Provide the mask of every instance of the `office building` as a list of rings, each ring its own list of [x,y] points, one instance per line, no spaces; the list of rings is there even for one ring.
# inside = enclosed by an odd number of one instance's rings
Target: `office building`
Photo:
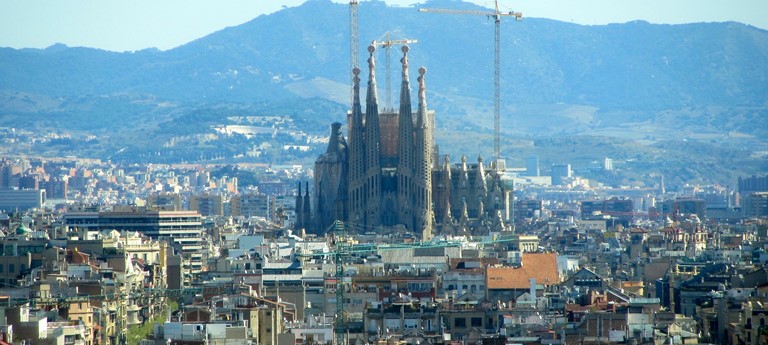
[[[564,185],[568,183],[568,181],[572,176],[571,164],[553,164],[551,172],[552,181],[552,185]]]
[[[0,188],[0,210],[5,211],[9,211],[18,210],[22,211],[35,208],[42,208],[42,207],[46,201],[46,191],[39,189],[24,189]]]

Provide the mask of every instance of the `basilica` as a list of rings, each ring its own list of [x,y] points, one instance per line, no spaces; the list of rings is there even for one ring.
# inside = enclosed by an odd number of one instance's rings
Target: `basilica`
[[[411,87],[409,74],[408,45],[402,48],[402,78],[398,111],[380,111],[376,83],[375,47],[369,46],[367,87],[364,112],[360,97],[360,68],[354,68],[353,96],[352,109],[347,115],[347,139],[342,132],[342,123],[332,123],[327,151],[316,160],[312,193],[308,184],[303,194],[300,186],[296,202],[296,228],[323,235],[337,220],[343,222],[350,232],[400,233],[408,232],[427,240],[436,234],[457,235],[479,235],[508,230],[511,210],[511,188],[502,181],[503,164],[484,165],[482,158],[471,164],[463,155],[460,163],[452,165],[448,156],[440,159],[434,142],[435,112],[427,108],[426,93],[426,67],[418,68],[418,95],[414,111],[411,96]]]

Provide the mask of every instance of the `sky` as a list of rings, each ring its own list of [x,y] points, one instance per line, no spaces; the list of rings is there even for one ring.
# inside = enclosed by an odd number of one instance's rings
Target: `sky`
[[[82,46],[121,52],[153,48],[164,50],[173,48],[222,29],[244,23],[260,15],[272,13],[286,7],[299,6],[303,0],[54,0],[0,0],[0,47],[23,48],[44,48],[59,42],[71,46]],[[675,24],[697,22],[716,22],[735,21],[755,26],[762,29],[768,29],[768,7],[764,0],[535,0],[500,0],[500,9],[523,12],[524,17],[546,18],[588,25],[597,25],[643,20],[653,23]],[[384,0],[391,5],[410,6],[415,0]],[[470,0],[482,6],[493,7],[493,1]],[[365,0],[360,0],[360,11],[364,11]],[[344,0],[332,0],[341,3],[349,3]]]

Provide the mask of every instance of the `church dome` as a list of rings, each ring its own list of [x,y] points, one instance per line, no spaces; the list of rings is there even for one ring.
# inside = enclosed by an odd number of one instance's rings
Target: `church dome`
[[[32,230],[28,228],[22,224],[23,225],[18,225],[20,226],[16,228],[16,234],[18,235],[22,235],[30,233]]]

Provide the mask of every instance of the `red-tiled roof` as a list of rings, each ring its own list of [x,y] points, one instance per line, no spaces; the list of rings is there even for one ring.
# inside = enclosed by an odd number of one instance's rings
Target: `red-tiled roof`
[[[537,284],[550,285],[559,283],[559,279],[557,267],[557,257],[555,253],[526,253],[522,255],[522,264],[520,268],[510,267],[489,267],[487,271],[486,280],[486,285],[488,289],[526,289],[530,287],[530,279],[535,278]]]

